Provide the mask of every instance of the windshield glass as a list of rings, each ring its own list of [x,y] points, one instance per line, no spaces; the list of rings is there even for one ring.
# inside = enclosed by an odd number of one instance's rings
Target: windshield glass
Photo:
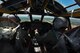
[[[44,16],[43,22],[47,22],[52,24],[53,20],[54,20],[54,16]]]
[[[78,18],[70,18],[72,28],[80,26],[80,19]]]
[[[70,21],[73,28],[74,27],[80,26],[80,19],[78,18],[74,18],[70,17]],[[30,18],[28,14],[17,14],[21,20],[21,22],[29,21],[30,23]],[[51,24],[52,24],[53,20],[54,20],[54,16],[44,16],[43,21],[43,22],[47,22]],[[33,19],[33,20],[37,19],[41,20],[41,15],[32,15]],[[2,16],[7,16],[9,14],[5,14]]]
[[[65,7],[67,7],[67,6],[77,3],[73,0],[56,0]],[[67,8],[68,11],[73,10],[79,8],[80,8],[78,5],[74,5],[76,6],[73,6],[69,8]]]
[[[21,21],[22,22],[26,21],[30,21],[30,19],[29,15],[25,15],[24,14],[20,15],[17,15],[20,17]],[[54,18],[54,16],[44,16],[43,21],[44,22],[52,23],[52,22]],[[41,20],[41,15],[32,15],[33,20],[37,19],[40,20]]]
[[[17,14],[17,15],[21,20],[21,22],[30,21],[30,16],[27,14]],[[54,16],[47,16],[45,15],[43,19],[43,22],[53,23],[51,22],[54,20]],[[41,15],[32,15],[34,21],[36,19],[41,20]],[[5,17],[9,15],[10,14],[5,14],[2,16],[6,16]]]

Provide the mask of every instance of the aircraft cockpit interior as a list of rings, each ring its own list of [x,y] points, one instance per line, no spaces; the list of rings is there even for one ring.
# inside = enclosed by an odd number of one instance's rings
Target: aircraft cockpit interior
[[[69,0],[71,1],[65,0],[0,0],[0,53],[80,53],[80,0]]]

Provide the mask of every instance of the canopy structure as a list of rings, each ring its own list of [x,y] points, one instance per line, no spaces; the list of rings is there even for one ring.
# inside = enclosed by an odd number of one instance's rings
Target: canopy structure
[[[16,14],[18,13],[22,14],[20,13],[25,14],[26,13],[24,9],[28,10],[26,9],[30,8],[29,13],[34,14],[38,14],[43,15],[47,14],[48,15],[59,16],[70,17],[72,14],[74,18],[75,17],[79,18],[80,17],[79,13],[80,15],[80,9],[79,8],[80,4],[80,0],[70,0],[69,3],[65,2],[67,0],[63,1],[65,0],[1,0],[0,9],[0,14],[6,13],[11,14],[15,14],[16,12]],[[21,11],[22,10],[24,11]],[[45,11],[46,11],[46,12],[45,13]],[[72,11],[73,11],[73,12],[72,13]]]

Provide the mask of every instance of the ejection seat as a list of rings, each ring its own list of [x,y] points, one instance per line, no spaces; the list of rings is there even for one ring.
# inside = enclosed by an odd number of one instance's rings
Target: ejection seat
[[[64,38],[65,30],[68,26],[68,20],[66,18],[62,17],[58,17],[56,18],[55,18],[53,22],[53,26],[52,33],[51,33],[53,37],[54,35],[55,39],[53,39],[57,41],[55,42],[56,44],[52,46],[52,50],[51,48],[49,52],[52,53],[68,53],[66,46],[65,37]],[[46,34],[49,36],[50,36],[50,34]],[[53,42],[52,41],[52,43],[53,43]],[[49,49],[48,48],[48,50],[49,50]]]
[[[54,19],[52,29],[48,32],[42,36],[40,37],[41,36],[37,37],[37,39],[38,41],[44,44],[48,53],[67,53],[67,49],[65,43],[64,36],[63,35],[65,31],[65,30],[67,27],[68,22],[67,22],[66,18],[62,17],[58,17]]]
[[[15,52],[12,45],[13,45],[14,40],[15,42],[15,35],[16,37],[15,33],[16,35],[16,29],[19,27],[17,27],[19,23],[19,21],[18,23],[15,17],[0,17],[0,46],[1,50],[0,48],[0,53],[8,53],[6,52],[11,53],[15,53]]]

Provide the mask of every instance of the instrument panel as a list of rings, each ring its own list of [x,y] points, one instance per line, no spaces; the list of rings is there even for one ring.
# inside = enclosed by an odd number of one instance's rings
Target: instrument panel
[[[49,31],[52,27],[53,26],[49,23],[45,22],[22,22],[21,24],[21,28],[23,28],[25,30],[33,31],[33,32],[37,29],[40,35],[41,33],[41,35]]]

